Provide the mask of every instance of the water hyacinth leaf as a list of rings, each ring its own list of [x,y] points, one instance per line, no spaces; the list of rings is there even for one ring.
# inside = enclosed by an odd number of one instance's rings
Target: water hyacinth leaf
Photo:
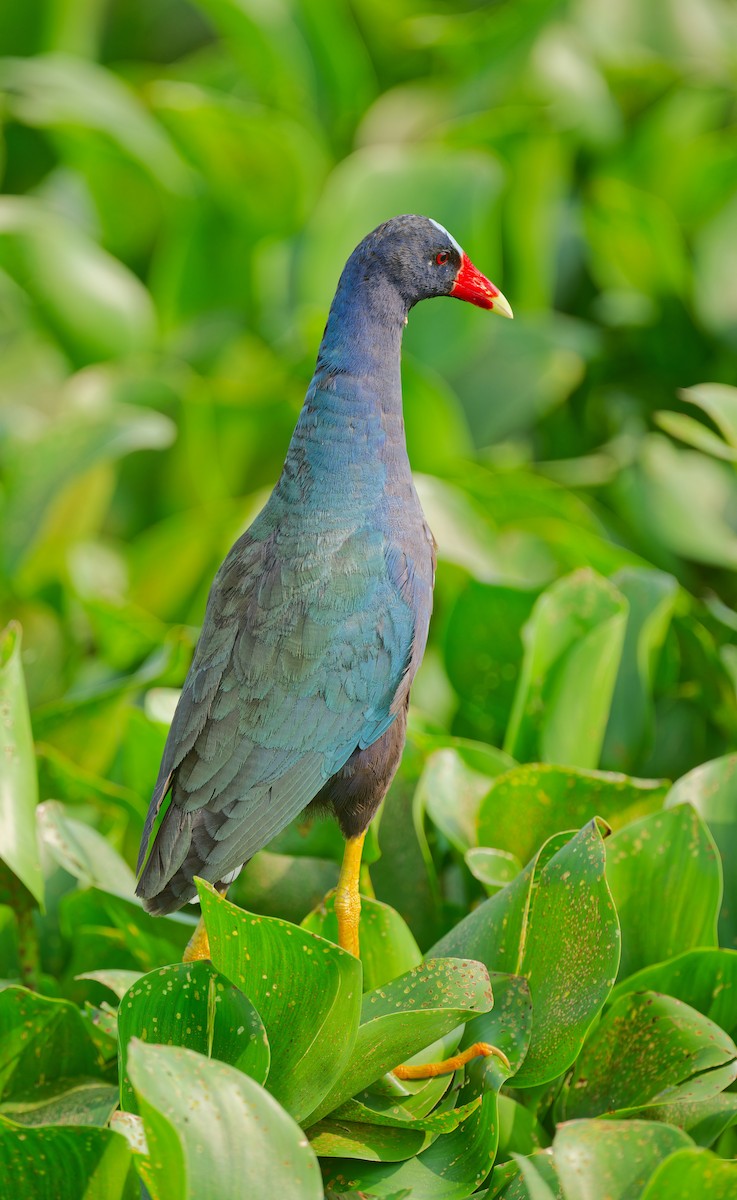
[[[718,926],[720,944],[737,950],[737,754],[730,754],[703,764],[688,773],[674,784],[666,800],[666,808],[689,802],[707,824],[719,850],[723,866],[724,891]]]
[[[263,1024],[251,1001],[206,960],[171,965],[152,972],[133,983],[121,1000],[118,1019],[120,1089],[122,1108],[130,1110],[135,1099],[126,1070],[128,1046],[132,1038],[167,1045],[184,1045],[189,1049],[230,1064],[263,1085],[268,1074],[270,1057],[269,1046]]]
[[[557,834],[515,880],[471,913],[433,947],[431,954],[465,954],[528,979],[535,1015],[529,1049],[515,1079],[515,1085],[531,1087],[551,1080],[573,1063],[592,1021],[603,1005],[613,985],[619,959],[619,929],[617,917],[604,875],[604,842],[596,822],[592,822],[573,837]]]
[[[436,1135],[454,1131],[462,1121],[474,1111],[482,1101],[479,1097],[462,1106],[451,1108],[439,1107],[423,1116],[415,1116],[405,1106],[403,1102],[381,1111],[355,1100],[348,1101],[332,1114],[330,1119],[336,1119],[364,1124],[384,1126],[390,1128],[419,1130]]]
[[[115,950],[111,962],[143,973],[180,959],[194,928],[193,922],[179,913],[161,919],[147,914],[139,902],[94,888],[66,893],[60,904],[60,927],[72,946],[71,974],[77,975],[100,966],[100,939],[106,940]]]
[[[307,1123],[314,1123],[395,1067],[409,1060],[430,1061],[419,1054],[437,1039],[472,1017],[491,1008],[493,1001],[488,972],[480,963],[455,958],[430,960],[384,986],[364,995],[361,1011],[361,1021],[349,1063],[341,1077],[307,1119]]]
[[[737,1076],[737,1047],[726,1033],[696,1010],[671,997],[652,992],[643,992],[624,996],[612,1005],[588,1039],[577,1061],[562,1103],[567,1118],[589,1117],[620,1112],[633,1113],[661,1104],[710,1098],[724,1090]]]
[[[242,872],[229,890],[230,898],[249,911],[256,911],[264,915],[277,917],[298,925],[321,902],[326,893],[337,885],[340,867],[334,862],[326,858],[260,851],[250,860],[247,871]]]
[[[522,865],[517,856],[506,851],[484,846],[470,848],[465,855],[466,864],[473,875],[490,891],[495,891],[511,882],[522,871]]]
[[[737,449],[730,445],[700,421],[686,414],[664,410],[654,413],[654,421],[660,429],[688,445],[713,456],[731,462],[737,462]]]
[[[737,388],[729,385],[717,383],[704,383],[682,389],[678,393],[680,399],[698,407],[712,419],[726,440],[732,447],[737,449]]]
[[[568,1122],[558,1128],[553,1144],[555,1163],[566,1200],[596,1200],[605,1195],[608,1200],[638,1200],[646,1184],[659,1164],[675,1152],[691,1146],[690,1139],[681,1131],[666,1125],[636,1120],[626,1122],[614,1121],[576,1120]]]
[[[395,1127],[346,1121],[341,1118],[333,1117],[321,1120],[308,1130],[308,1137],[313,1150],[319,1156],[325,1158],[354,1158],[369,1162],[394,1162],[406,1160],[419,1153],[432,1138],[423,1131],[408,1126]]]
[[[511,1075],[516,1077],[529,1051],[533,1025],[533,1009],[528,981],[524,977],[494,972],[491,977],[495,1001],[493,1009],[468,1021],[461,1040],[461,1048],[465,1049],[477,1042],[485,1042],[502,1051],[510,1062],[511,1073],[496,1055],[475,1059],[467,1067],[469,1078],[487,1089],[498,1091]]]
[[[493,743],[502,744],[523,655],[522,628],[529,617],[538,592],[503,586],[471,579],[460,593],[449,615],[445,638],[445,664],[449,679],[460,698],[460,717],[463,729],[469,723]]]
[[[662,1122],[683,1129],[696,1145],[706,1148],[710,1148],[726,1130],[737,1123],[737,1097],[733,1092],[726,1091],[715,1095],[694,1100],[682,1100],[655,1106],[647,1110],[648,1119]]]
[[[504,1094],[500,1094],[498,1099],[499,1133],[498,1158],[507,1159],[513,1155],[530,1155],[550,1145],[550,1137],[531,1111],[521,1103]]]
[[[502,752],[489,748],[489,754],[483,757],[472,742],[467,744],[471,749],[464,751],[463,745],[438,749],[429,755],[417,786],[416,802],[422,805],[433,823],[448,839],[451,844],[462,854],[477,842],[476,822],[479,805],[495,777],[507,770],[512,764]]]
[[[38,202],[27,197],[4,197],[0,207],[0,259],[19,264],[18,278],[28,290],[52,329],[79,361],[92,362],[150,349],[155,339],[156,314],[148,291],[130,269],[83,234],[75,223],[61,219]],[[2,244],[8,239],[14,253],[9,254]]]
[[[707,1151],[684,1148],[675,1152],[662,1162],[651,1177],[642,1194],[642,1200],[691,1200],[695,1197],[707,1197],[711,1200],[733,1200],[737,1192],[737,1163],[729,1162]]]
[[[96,829],[70,816],[68,811],[58,801],[47,801],[38,807],[37,814],[40,837],[55,860],[83,886],[96,886],[132,899],[135,889],[135,876],[131,869],[105,838]]]
[[[0,1178],[5,1196],[31,1197],[35,1200],[140,1200],[140,1186],[132,1167],[131,1152],[125,1138],[108,1129],[75,1126],[34,1128],[18,1127],[0,1118]]]
[[[525,651],[504,748],[517,759],[545,761],[587,768],[598,766],[623,646],[628,612],[627,601],[609,581],[589,570],[581,570],[549,586],[537,601],[523,633]]]
[[[477,830],[478,845],[496,847],[513,853],[524,861],[534,854],[542,843],[560,829],[577,828],[595,816],[603,817],[612,828],[616,829],[643,815],[660,810],[669,785],[664,781],[639,779],[616,773],[588,770],[543,763],[532,763],[516,766],[496,780],[479,806]]]
[[[180,1047],[149,1045],[134,1038],[129,1047],[128,1068],[145,1128],[149,1156],[136,1165],[154,1200],[174,1195],[183,1200],[240,1200],[245,1195],[260,1195],[266,1179],[274,1194],[289,1200],[316,1200],[323,1195],[317,1161],[298,1125],[259,1084],[233,1067]]]
[[[81,1079],[73,1081],[62,1079],[55,1083],[34,1088],[30,1097],[16,1097],[0,1105],[0,1113],[17,1124],[29,1126],[82,1125],[106,1126],[118,1103],[119,1093],[117,1086],[99,1079]]]
[[[519,1168],[520,1173],[518,1178],[504,1195],[509,1200],[517,1195],[523,1200],[554,1200],[562,1194],[554,1167],[550,1160],[540,1155],[524,1156],[515,1154],[514,1160]]]
[[[404,1162],[365,1164],[345,1159],[331,1163],[327,1173],[326,1186],[339,1192],[344,1190],[359,1191],[387,1200],[395,1193],[405,1187],[424,1200],[459,1200],[470,1195],[486,1178],[492,1166],[498,1135],[495,1092],[485,1092],[480,1105],[451,1133],[442,1135],[416,1157]],[[459,1093],[459,1100],[464,1103],[480,1094],[479,1084],[467,1083]]]
[[[642,991],[657,991],[676,998],[696,1009],[734,1038],[737,1034],[737,951],[715,948],[705,948],[688,951],[665,962],[654,964],[620,981],[613,991],[611,1000],[615,1001],[625,994]]]
[[[21,882],[39,904],[43,904],[44,888],[37,841],[35,812],[38,793],[32,734],[21,657],[21,628],[13,622],[0,635],[0,711],[4,715],[0,725],[0,757],[4,765],[0,777],[0,859]]]
[[[40,1085],[78,1078],[101,1077],[104,1073],[104,1063],[91,1037],[87,1023],[76,1006],[65,1000],[42,997],[20,987],[9,987],[0,992],[0,1098],[5,1101],[18,1096],[30,1099],[34,1089]]]
[[[343,1073],[351,1055],[357,1031],[361,1002],[361,966],[356,958],[314,934],[277,919],[254,916],[229,903],[208,884],[198,881],[202,911],[209,937],[212,963],[249,998],[263,1021],[272,1054],[267,1086],[284,1108],[299,1120],[311,1113]]]
[[[721,869],[718,854],[711,835],[696,811],[689,804],[681,805],[634,822],[614,835],[607,844],[607,878],[616,906],[622,930],[622,958],[619,975],[623,978],[653,963],[662,961],[697,946],[717,946],[717,923],[722,891]]]
[[[629,612],[621,661],[615,687],[602,753],[602,762],[612,769],[630,771],[651,745],[654,721],[653,682],[660,655],[670,624],[678,592],[678,582],[673,576],[647,568],[624,568],[613,577],[613,581],[628,603]]]
[[[368,990],[378,987],[420,964],[422,956],[410,929],[396,911],[388,905],[368,897],[362,897],[359,933],[360,957],[363,968],[363,988]],[[338,929],[334,903],[334,894],[326,898],[323,903],[303,920],[301,927],[337,944],[338,940]]]
[[[89,980],[102,985],[114,992],[118,999],[122,998],[132,985],[142,977],[142,972],[111,968],[88,972],[77,976],[78,980]]]

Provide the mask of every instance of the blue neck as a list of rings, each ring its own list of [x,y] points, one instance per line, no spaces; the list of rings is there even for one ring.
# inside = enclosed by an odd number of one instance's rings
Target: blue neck
[[[355,511],[373,508],[388,491],[411,489],[411,473],[407,457],[402,410],[400,361],[402,336],[407,314],[407,304],[381,272],[372,271],[364,256],[353,253],[344,270],[331,308],[315,369],[276,490],[283,501],[306,504],[321,510],[351,508]]]

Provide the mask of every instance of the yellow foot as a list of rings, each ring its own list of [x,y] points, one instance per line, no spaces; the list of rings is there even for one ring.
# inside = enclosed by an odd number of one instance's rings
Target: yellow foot
[[[394,1069],[393,1073],[399,1080],[414,1080],[430,1078],[441,1075],[453,1073],[475,1057],[496,1056],[510,1072],[511,1066],[506,1055],[499,1049],[487,1043],[478,1042],[462,1052],[441,1062],[417,1065],[401,1065]]]
[[[341,948],[359,958],[359,924],[361,907],[359,889],[359,879],[362,849],[365,836],[365,832],[357,837],[347,840],[334,902],[338,926],[338,941]]]
[[[210,951],[209,940],[206,928],[203,919],[200,918],[195,930],[186,947],[184,952],[182,961],[185,963],[210,958]]]

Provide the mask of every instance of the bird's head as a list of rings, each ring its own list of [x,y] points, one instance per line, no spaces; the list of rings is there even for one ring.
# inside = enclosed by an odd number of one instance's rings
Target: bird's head
[[[511,307],[501,291],[477,269],[449,232],[441,225],[430,218],[414,215],[405,215],[390,219],[367,236],[359,250],[363,249],[373,271],[379,268],[400,293],[409,308],[419,301],[433,297],[448,296],[467,301],[510,318],[514,316]]]

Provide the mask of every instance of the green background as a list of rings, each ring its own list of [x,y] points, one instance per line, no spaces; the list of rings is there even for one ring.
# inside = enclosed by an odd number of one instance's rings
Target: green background
[[[0,1023],[8,1042],[31,1020],[39,1055],[0,1069],[0,1171],[12,1169],[24,1104],[42,1116],[27,1163],[44,1152],[87,1198],[136,1195],[127,1145],[104,1128],[115,1105],[116,994],[180,957],[192,916],[153,923],[130,901],[137,848],[167,729],[219,561],[262,504],[281,467],[343,261],[366,232],[397,212],[421,212],[443,223],[513,305],[514,323],[447,301],[418,306],[405,333],[403,372],[408,449],[439,556],[432,638],[415,687],[405,763],[365,855],[364,988],[379,989],[417,966],[426,951],[481,961],[500,975],[496,1008],[505,1013],[517,1084],[469,1071],[462,1125],[448,1096],[401,1102],[402,1119],[431,1123],[387,1131],[352,1100],[350,1153],[324,1105],[355,1094],[357,1063],[316,1092],[314,1059],[301,1064],[299,1104],[283,1097],[285,1030],[220,946],[209,988],[229,987],[270,1046],[270,1064],[233,1047],[228,1030],[185,1044],[239,1071],[210,1081],[231,1116],[272,1091],[291,1117],[269,1099],[275,1157],[287,1145],[304,1190],[315,1182],[290,1118],[305,1124],[333,1189],[353,1183],[373,1196],[463,1197],[482,1184],[497,1152],[490,1196],[581,1199],[588,1193],[570,1165],[585,1148],[617,1196],[735,1195],[735,1177],[689,1142],[734,1157],[735,1086],[726,1073],[735,1023],[708,996],[737,986],[737,798],[732,781],[737,733],[737,94],[737,16],[720,0],[502,0],[494,4],[391,0],[4,0],[0,10],[0,624],[13,623],[0,646],[0,861]],[[286,918],[332,940],[334,915],[319,903],[336,878],[341,839],[332,825],[290,829],[241,876],[230,896],[266,919]],[[187,1056],[161,1061],[133,1047],[122,1097],[169,1166],[137,1168],[155,1198],[198,1194],[179,1111],[166,1111],[160,1080],[201,1079]],[[657,994],[658,1028],[676,1028],[687,1005],[687,1035],[651,1054],[657,1086],[639,1088],[641,1061],[605,1073],[620,1022],[638,1029],[640,996]],[[423,1028],[445,1039],[471,1006],[426,995]],[[424,1043],[401,1022],[387,1037],[381,1071]],[[537,899],[518,946],[501,934],[527,886]],[[712,1072],[713,1094],[692,1097],[672,1061],[692,1054],[692,1076]],[[264,934],[264,962],[283,952],[281,925]],[[49,998],[31,1017],[18,980]],[[597,914],[583,920],[564,867]],[[725,1040],[719,1065],[698,1057],[717,1035]],[[639,1184],[617,1174],[632,1158],[644,1164]],[[469,1170],[448,1182],[460,1143]],[[138,1000],[131,1038],[149,1010]],[[542,1154],[560,1120],[553,1160]]]

